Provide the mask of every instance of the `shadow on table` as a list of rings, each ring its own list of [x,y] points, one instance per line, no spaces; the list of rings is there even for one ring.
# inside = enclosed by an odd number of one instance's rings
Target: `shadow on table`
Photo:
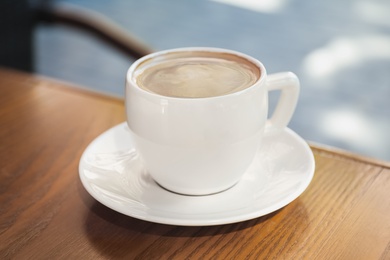
[[[210,236],[222,234],[226,234],[246,229],[267,221],[274,216],[284,209],[282,209],[259,218],[237,223],[212,226],[179,226],[154,223],[138,219],[124,215],[113,210],[96,201],[95,201],[91,207],[91,211],[87,218],[86,225],[86,230],[92,234],[93,234],[95,227],[88,225],[91,223],[95,223],[97,217],[102,221],[115,226],[119,229],[127,230],[144,234],[172,237],[197,237]]]

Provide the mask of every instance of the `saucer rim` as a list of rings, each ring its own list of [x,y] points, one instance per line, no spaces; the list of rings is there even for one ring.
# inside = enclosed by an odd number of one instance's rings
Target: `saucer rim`
[[[82,185],[91,196],[98,202],[111,209],[124,215],[145,221],[161,224],[181,226],[211,226],[229,224],[241,222],[264,216],[283,208],[299,197],[307,188],[311,182],[314,176],[315,166],[315,158],[309,144],[290,128],[286,127],[281,131],[284,132],[291,138],[295,139],[305,152],[305,156],[310,159],[304,180],[300,183],[299,188],[297,188],[289,195],[271,206],[245,214],[240,214],[226,217],[222,219],[187,219],[172,217],[169,218],[162,216],[146,214],[143,211],[141,215],[136,210],[129,215],[129,212],[120,207],[116,207],[107,201],[93,190],[88,180],[83,171],[85,167],[83,167],[85,157],[92,148],[95,143],[99,142],[102,136],[121,127],[128,127],[125,121],[106,130],[90,142],[83,152],[79,162],[79,175]],[[205,197],[210,196],[214,196],[212,195],[205,195]],[[177,194],[177,196],[182,196],[184,195]],[[161,189],[165,188],[159,187]]]

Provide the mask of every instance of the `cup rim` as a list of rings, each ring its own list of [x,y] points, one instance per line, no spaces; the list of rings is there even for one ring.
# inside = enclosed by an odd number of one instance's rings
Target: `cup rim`
[[[137,91],[144,94],[144,95],[153,96],[170,100],[204,100],[226,98],[226,97],[240,95],[247,92],[252,90],[256,86],[262,86],[261,82],[265,81],[267,73],[265,68],[263,64],[258,60],[248,55],[238,51],[223,48],[209,47],[183,47],[181,48],[175,48],[158,51],[149,54],[142,57],[137,60],[131,65],[127,71],[126,76],[126,88],[129,88],[129,83]],[[250,86],[244,89],[235,92],[217,96],[203,97],[177,97],[167,96],[147,91],[138,86],[138,85],[133,78],[133,75],[137,68],[144,62],[149,59],[152,59],[156,57],[161,55],[165,55],[170,53],[183,52],[187,51],[191,51],[225,53],[235,55],[241,58],[245,59],[256,66],[260,71],[260,77]]]

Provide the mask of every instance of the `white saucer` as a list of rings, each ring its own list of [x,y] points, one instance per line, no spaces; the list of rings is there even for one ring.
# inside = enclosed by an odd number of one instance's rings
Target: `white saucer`
[[[217,194],[205,196],[188,196],[176,194],[166,190],[157,185],[144,169],[134,146],[126,123],[122,123],[110,129],[95,139],[87,148],[80,159],[79,172],[82,183],[88,192],[98,201],[110,208],[123,214],[136,218],[152,222],[175,225],[194,226],[203,226],[225,224],[243,221],[259,217],[278,210],[293,201],[306,189],[313,177],[315,164],[313,155],[311,150],[305,141],[289,128],[277,135],[266,134],[260,149],[256,158],[239,183],[228,190]]]

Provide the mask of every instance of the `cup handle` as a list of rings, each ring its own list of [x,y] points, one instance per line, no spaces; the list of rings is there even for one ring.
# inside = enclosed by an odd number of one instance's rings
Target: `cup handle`
[[[297,104],[299,94],[300,86],[299,79],[294,73],[290,72],[282,72],[268,75],[267,80],[267,87],[268,91],[280,90],[281,92],[279,100],[273,114],[267,122],[267,126],[268,130],[281,130],[287,126],[291,119]]]

